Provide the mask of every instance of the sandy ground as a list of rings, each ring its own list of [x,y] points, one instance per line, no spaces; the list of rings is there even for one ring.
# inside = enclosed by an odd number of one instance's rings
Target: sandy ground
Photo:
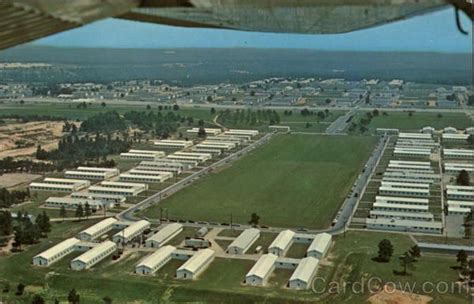
[[[17,186],[23,184],[28,184],[32,181],[36,179],[41,177],[41,175],[32,174],[24,173],[8,173],[6,174],[0,175],[0,188],[9,188]]]
[[[368,299],[369,303],[376,304],[428,304],[434,299],[428,296],[409,293],[403,292],[399,290],[394,290],[389,288],[385,285],[384,290],[372,296]]]
[[[10,157],[25,156],[31,155],[36,151],[38,143],[46,150],[51,150],[57,148],[57,144],[59,139],[62,135],[63,122],[52,122],[46,121],[44,122],[12,123],[0,127],[0,159],[10,156]],[[16,144],[21,142],[24,147],[18,149]]]

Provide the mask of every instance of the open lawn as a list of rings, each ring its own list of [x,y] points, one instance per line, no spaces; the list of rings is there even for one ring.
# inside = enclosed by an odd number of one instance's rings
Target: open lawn
[[[160,207],[166,208],[170,218],[179,219],[215,221],[220,222],[229,222],[231,213],[235,223],[245,223],[250,219],[250,215],[255,211],[260,217],[260,224],[281,227],[297,227],[320,228],[327,227],[343,201],[356,177],[361,170],[377,139],[369,137],[357,137],[341,136],[333,137],[314,135],[279,135],[269,143],[235,163],[229,168],[208,176],[173,195],[161,203],[143,211],[141,214],[150,217],[156,216]]]
[[[441,113],[441,117],[438,117],[438,113],[426,112],[414,112],[412,116],[405,112],[387,112],[389,115],[380,115],[373,118],[369,126],[370,131],[374,131],[378,128],[397,128],[401,130],[416,131],[426,126],[430,126],[439,129],[450,126],[460,129],[464,129],[468,127],[474,126],[474,122],[466,115],[462,113]]]
[[[326,301],[334,303],[365,303],[370,295],[367,291],[367,281],[372,278],[376,278],[371,282],[395,282],[396,286],[405,286],[406,282],[412,286],[415,293],[425,294],[434,298],[433,303],[468,303],[469,298],[466,293],[462,294],[455,294],[451,293],[445,294],[435,292],[430,294],[423,293],[422,286],[423,282],[433,282],[435,286],[439,282],[446,282],[450,284],[457,280],[457,270],[450,268],[457,265],[455,256],[435,255],[424,254],[415,263],[415,270],[409,270],[409,275],[405,276],[396,274],[402,270],[398,257],[409,249],[414,244],[407,235],[389,233],[349,231],[345,237],[341,235],[337,237],[334,245],[329,253],[330,266],[322,266],[319,271],[319,276],[323,277],[330,282],[362,282],[366,292],[360,294],[352,293],[350,289],[345,292],[323,297]],[[377,256],[378,249],[377,245],[383,239],[390,240],[394,248],[394,254],[389,263],[381,263],[371,260]],[[318,288],[322,288],[321,284]]]
[[[150,104],[152,110],[156,111],[159,105],[144,102],[142,103],[137,102],[135,105],[127,104],[122,105],[114,104],[108,104],[104,107],[97,103],[90,105],[85,109],[77,109],[77,103],[69,102],[64,103],[27,103],[23,105],[17,104],[0,104],[0,115],[45,115],[59,117],[63,117],[69,119],[83,120],[91,116],[101,112],[112,111],[116,111],[122,114],[131,111],[147,111],[146,106]],[[184,117],[191,116],[196,120],[202,119],[208,121],[212,121],[212,117],[216,116],[210,113],[210,109],[204,108],[183,108],[174,113],[177,113]]]

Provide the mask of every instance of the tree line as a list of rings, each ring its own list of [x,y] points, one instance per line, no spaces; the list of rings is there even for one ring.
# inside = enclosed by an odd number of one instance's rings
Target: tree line
[[[4,188],[0,188],[0,208],[8,208],[15,204],[17,204],[23,202],[28,198],[30,197],[30,192],[28,188],[27,189],[23,191],[19,190],[15,190],[9,191],[8,190]]]
[[[62,138],[58,144],[58,149],[50,151],[46,151],[40,146],[37,147],[36,158],[40,160],[45,160],[52,161],[62,167],[73,167],[83,163],[89,160],[96,159],[98,163],[100,158],[104,159],[104,163],[107,156],[111,154],[118,154],[129,150],[131,143],[129,140],[121,139],[118,135],[113,139],[111,135],[103,136],[98,133],[92,138],[88,135],[81,137],[74,135],[69,135]]]
[[[233,111],[227,109],[221,112],[220,111],[219,120],[223,123],[230,123],[236,125],[240,125],[257,126],[261,125],[268,124],[272,125],[279,124],[281,120],[280,116],[277,111],[268,109],[266,110],[260,110],[254,111],[250,109],[245,110],[237,109]]]

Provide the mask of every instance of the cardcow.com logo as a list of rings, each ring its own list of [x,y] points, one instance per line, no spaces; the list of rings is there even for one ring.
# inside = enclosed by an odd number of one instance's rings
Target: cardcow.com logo
[[[362,294],[369,293],[371,294],[381,292],[382,290],[387,293],[391,293],[402,292],[410,294],[423,294],[427,295],[436,293],[437,294],[459,294],[463,293],[468,294],[468,290],[460,284],[456,282],[437,281],[407,282],[385,281],[378,277],[363,278],[359,281],[349,282],[328,282],[325,278],[315,277],[312,281],[311,288],[312,292],[319,295],[326,294]]]

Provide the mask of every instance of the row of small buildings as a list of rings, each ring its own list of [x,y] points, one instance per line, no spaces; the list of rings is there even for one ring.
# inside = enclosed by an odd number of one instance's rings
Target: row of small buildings
[[[252,286],[265,285],[269,277],[275,268],[296,269],[288,283],[289,288],[302,289],[309,288],[312,280],[316,273],[319,262],[326,254],[331,244],[332,238],[328,233],[322,233],[315,236],[298,234],[289,230],[281,231],[268,249],[269,253],[261,256],[245,277],[245,283]],[[88,269],[115,253],[120,244],[129,242],[140,236],[150,229],[150,223],[144,220],[131,223],[123,223],[113,218],[108,218],[78,233],[76,237],[68,239],[33,257],[33,265],[47,267],[74,252],[84,252],[69,262],[72,270],[83,270]],[[161,227],[158,231],[146,239],[145,243],[147,248],[158,248],[152,254],[142,259],[135,267],[135,273],[142,275],[152,275],[172,259],[186,260],[187,261],[176,270],[176,279],[195,279],[208,267],[215,257],[215,252],[210,249],[203,249],[198,251],[182,250],[166,244],[183,230],[183,225],[176,223],[172,223]],[[248,249],[259,237],[260,231],[254,228],[250,228],[243,231],[228,247],[226,251],[230,254],[244,254]],[[306,257],[301,260],[285,258],[284,255],[293,241],[311,242]],[[112,241],[108,240],[98,242],[101,236],[114,229],[122,229],[112,236]]]
[[[430,188],[436,183],[440,182],[441,176],[433,170],[430,161],[422,161],[390,160],[386,169],[383,174],[381,183],[376,197],[372,207],[366,220],[366,225],[368,229],[429,233],[437,234],[442,233],[442,222],[436,221],[434,216],[429,207],[430,201]],[[424,138],[420,141],[431,141],[427,136],[416,136],[414,137]],[[410,135],[406,135],[412,140],[416,140]]]

